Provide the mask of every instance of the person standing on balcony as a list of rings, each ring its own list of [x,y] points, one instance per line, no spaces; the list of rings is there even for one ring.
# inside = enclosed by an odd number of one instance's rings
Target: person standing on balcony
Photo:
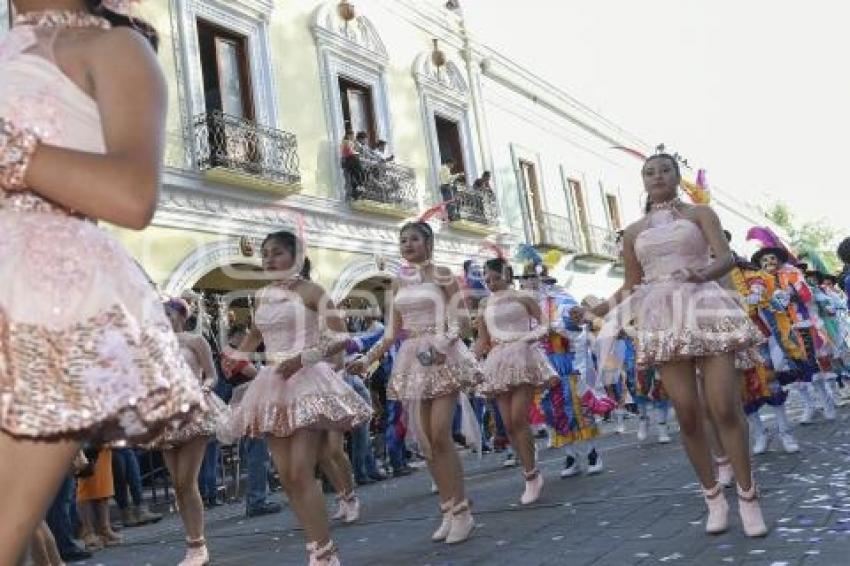
[[[697,372],[701,374],[705,399],[733,468],[738,491],[740,516],[745,534],[751,537],[765,536],[768,532],[759,503],[759,497],[752,473],[747,425],[740,397],[740,379],[734,363],[735,354],[765,342],[764,338],[735,298],[716,282],[734,267],[734,260],[716,213],[709,206],[685,204],[678,197],[681,176],[676,158],[666,154],[657,154],[644,161],[642,176],[648,196],[645,217],[627,227],[623,241],[625,280],[623,286],[609,300],[592,307],[574,307],[570,313],[575,321],[582,322],[605,316],[597,345],[601,356],[605,355],[621,329],[635,320],[637,365],[645,367],[658,365],[663,382],[676,410],[684,446],[701,484],[708,509],[705,531],[712,535],[728,529],[728,507],[722,485],[716,479],[710,443],[703,422]]]
[[[455,408],[461,391],[473,387],[480,377],[477,361],[459,337],[470,328],[468,309],[455,277],[449,269],[433,263],[434,234],[428,222],[417,220],[405,224],[400,230],[400,252],[406,263],[394,279],[390,323],[383,339],[366,354],[348,365],[348,371],[362,375],[391,348],[403,331],[407,334],[394,360],[388,396],[403,402],[411,409],[408,416],[411,435],[419,442],[427,457],[428,464],[439,491],[442,521],[431,540],[455,544],[469,539],[474,527],[471,505],[465,494],[462,466],[457,454],[452,437],[452,424]],[[467,434],[467,439],[480,437],[480,430]]]
[[[116,12],[125,4],[116,0],[14,0],[15,24],[0,42],[0,228],[3,238],[0,256],[0,336],[0,483],[5,491],[0,513],[0,564],[17,564],[31,535],[40,523],[83,439],[142,441],[157,435],[171,420],[189,420],[202,407],[201,389],[179,353],[178,343],[160,306],[158,295],[143,272],[116,239],[98,225],[100,221],[139,231],[147,226],[155,211],[162,177],[167,90],[155,55],[156,32],[141,20]]]
[[[364,181],[364,171],[360,160],[360,156],[355,139],[354,131],[348,130],[345,134],[340,146],[340,150],[341,166],[348,179],[348,184],[350,188],[350,198],[357,198],[360,192],[360,188]]]
[[[446,206],[446,211],[449,221],[456,220],[458,216],[457,211],[457,206],[454,200],[456,196],[456,184],[463,175],[454,173],[455,161],[451,158],[446,158],[443,163],[439,171],[439,176],[440,190],[443,202],[449,202]]]
[[[378,157],[380,161],[384,163],[394,161],[395,157],[393,154],[388,155],[388,151],[387,142],[384,140],[378,140],[374,147],[374,151]]]

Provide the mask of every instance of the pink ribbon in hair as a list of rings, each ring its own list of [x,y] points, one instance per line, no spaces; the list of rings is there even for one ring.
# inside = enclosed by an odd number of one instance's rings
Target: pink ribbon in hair
[[[115,13],[130,17],[133,5],[140,4],[142,0],[102,0],[101,4],[103,8],[107,9]]]

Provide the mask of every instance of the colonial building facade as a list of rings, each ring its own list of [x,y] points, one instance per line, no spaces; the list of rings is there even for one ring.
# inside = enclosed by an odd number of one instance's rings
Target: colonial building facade
[[[303,235],[318,279],[338,301],[359,290],[382,293],[399,261],[397,242],[400,223],[441,201],[438,170],[448,157],[465,181],[456,187],[455,215],[438,231],[435,259],[458,270],[465,259],[482,257],[481,238],[488,237],[509,249],[522,241],[564,252],[553,274],[577,295],[608,295],[621,281],[614,234],[640,214],[642,190],[637,159],[613,147],[622,146],[651,154],[653,146],[624,130],[469,34],[461,14],[434,0],[147,0],[140,13],[162,34],[159,57],[169,85],[167,168],[160,206],[151,227],[141,232],[114,230],[165,293],[178,294],[188,289],[224,291],[261,285],[252,275],[259,265],[258,242],[269,232],[291,227]],[[364,181],[356,192],[340,164],[339,148],[346,130],[363,131],[372,145],[383,139],[393,159],[383,164],[367,163]],[[726,225],[742,239],[745,227],[766,222],[755,210],[715,190],[713,201]],[[469,187],[485,170],[492,172],[492,192]]]

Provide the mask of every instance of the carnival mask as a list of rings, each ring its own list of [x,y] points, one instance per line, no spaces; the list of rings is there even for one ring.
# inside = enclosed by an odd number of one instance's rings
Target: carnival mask
[[[779,261],[778,257],[774,254],[765,254],[760,260],[760,265],[762,270],[769,274],[774,274],[779,268]]]

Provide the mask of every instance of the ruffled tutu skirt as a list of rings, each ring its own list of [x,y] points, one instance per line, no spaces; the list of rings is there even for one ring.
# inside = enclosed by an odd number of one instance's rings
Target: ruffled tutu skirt
[[[0,200],[0,409],[0,429],[13,436],[33,438],[73,437],[107,441],[125,438],[135,442],[153,439],[168,423],[189,420],[202,405],[200,385],[182,355],[158,295],[144,273],[116,240],[91,222],[57,213],[13,211]]]
[[[606,316],[599,337],[600,356],[608,356],[619,331],[633,321],[636,331],[634,338],[638,367],[647,367],[669,361],[683,360],[741,351],[764,342],[765,338],[748,316],[734,296],[715,282],[692,283],[669,280],[641,285]]]
[[[530,385],[534,387],[540,387],[548,384],[550,380],[557,379],[558,375],[555,369],[549,362],[546,356],[538,344],[531,344],[524,341],[498,344],[491,349],[485,361],[481,364],[482,382],[477,389],[480,394],[488,397],[500,394],[522,385]]]
[[[223,436],[224,441],[228,444],[231,415],[231,410],[218,395],[211,391],[207,391],[202,393],[206,408],[196,414],[193,419],[182,425],[168,427],[163,434],[146,447],[152,449],[166,449],[175,448],[189,441],[199,437]]]
[[[477,385],[481,378],[479,364],[468,347],[460,340],[456,340],[446,353],[446,362],[440,365],[423,366],[417,356],[418,352],[434,347],[438,340],[438,335],[425,334],[421,336],[407,338],[401,345],[395,358],[391,377],[388,387],[388,395],[390,399],[403,401],[432,399],[470,389]]]
[[[245,435],[256,437],[268,434],[280,437],[288,437],[299,429],[348,430],[369,420],[373,409],[326,363],[322,362],[300,370],[287,379],[283,379],[272,366],[263,367],[246,389],[242,398],[233,408],[229,429],[232,440]]]

